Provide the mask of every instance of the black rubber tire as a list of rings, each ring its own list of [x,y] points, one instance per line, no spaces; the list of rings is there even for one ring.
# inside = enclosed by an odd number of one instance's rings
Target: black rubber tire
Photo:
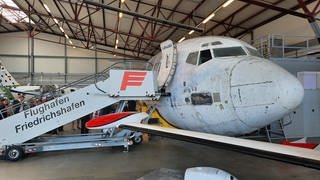
[[[22,159],[22,158],[24,154],[22,147],[18,146],[11,146],[7,148],[5,152],[5,159],[9,161],[17,161],[21,159]]]
[[[143,138],[141,134],[140,136],[134,136],[132,139],[133,143],[136,145],[137,145],[143,142]]]

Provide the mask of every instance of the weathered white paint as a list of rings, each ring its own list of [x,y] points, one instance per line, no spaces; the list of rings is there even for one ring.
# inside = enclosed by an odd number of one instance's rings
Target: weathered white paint
[[[253,149],[279,154],[286,155],[303,159],[310,160],[317,162],[320,162],[320,152],[311,149],[292,147],[294,146],[289,146],[272,143],[252,140],[218,135],[191,131],[179,129],[156,126],[152,126],[143,124],[133,123],[125,123],[124,125],[126,126],[139,128],[165,133],[174,134],[186,137],[201,139],[211,141],[215,143],[220,143]]]
[[[251,46],[241,41],[223,37],[202,37],[189,40],[177,44],[177,68],[172,82],[167,88],[171,95],[170,97],[161,97],[158,108],[162,116],[172,124],[180,128],[209,133],[228,135],[238,135],[248,133],[265,126],[289,113],[301,103],[303,96],[303,89],[299,81],[288,72],[269,61],[258,57],[249,55],[234,57],[215,58],[199,66],[186,63],[186,58],[190,52],[221,47],[229,47],[240,46],[244,48]],[[191,102],[191,94],[201,92],[216,93],[220,93],[221,102],[213,102],[212,105],[193,105]],[[219,41],[223,44],[214,46],[200,47],[205,43],[209,43]]]

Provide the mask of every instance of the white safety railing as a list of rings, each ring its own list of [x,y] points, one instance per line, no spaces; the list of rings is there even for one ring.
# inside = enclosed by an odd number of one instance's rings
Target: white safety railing
[[[0,119],[4,119],[8,116],[15,114],[15,112],[21,107],[19,106],[23,106],[23,110],[25,110],[33,107],[42,103],[43,97],[45,101],[51,100],[58,97],[62,95],[61,92],[67,88],[74,87],[79,87],[79,85],[87,84],[95,84],[98,82],[109,78],[109,73],[111,69],[126,70],[146,70],[151,71],[153,68],[153,64],[146,61],[135,60],[131,60],[129,61],[124,61],[116,63],[115,63],[104,70],[98,73],[87,76],[67,84],[58,88],[54,88],[50,91],[44,92],[40,95],[37,98],[36,96],[28,100],[23,102],[23,104],[20,103],[14,104],[9,105],[2,109],[0,109]],[[100,88],[96,86],[97,89],[100,90]]]
[[[320,60],[320,46],[316,38],[312,36],[287,35],[281,34],[270,34],[260,38],[253,43],[253,44],[264,57],[268,59],[296,59],[296,58],[308,60]]]

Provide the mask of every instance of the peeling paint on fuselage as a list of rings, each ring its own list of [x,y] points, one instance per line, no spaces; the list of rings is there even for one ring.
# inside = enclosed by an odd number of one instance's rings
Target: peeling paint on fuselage
[[[289,73],[276,65],[264,59],[253,56],[245,56],[221,58],[213,59],[199,66],[186,63],[187,56],[191,52],[202,50],[201,45],[203,43],[216,41],[218,40],[223,42],[225,46],[241,46],[248,45],[240,41],[228,38],[214,37],[208,37],[194,39],[177,44],[178,59],[176,71],[171,83],[167,88],[171,95],[170,97],[161,97],[158,109],[162,116],[172,124],[180,128],[209,133],[228,135],[238,135],[251,132],[268,124],[284,116],[290,111],[280,103],[277,92],[281,86],[278,86],[278,82],[287,80],[296,81]],[[210,105],[193,105],[190,100],[192,93],[205,93],[220,93],[220,102],[214,102]],[[299,85],[295,86],[300,92]],[[297,98],[297,106],[300,102]],[[249,71],[254,72],[250,75]],[[279,80],[276,77],[280,75]],[[245,75],[247,77],[239,77]],[[243,71],[248,71],[243,74]]]

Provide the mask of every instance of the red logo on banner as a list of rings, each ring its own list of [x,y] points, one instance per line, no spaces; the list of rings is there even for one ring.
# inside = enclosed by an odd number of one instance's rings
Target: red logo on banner
[[[133,72],[127,71],[125,72],[124,73],[124,74],[122,82],[120,89],[121,90],[126,90],[127,86],[141,86],[144,80],[147,73],[148,72]]]

